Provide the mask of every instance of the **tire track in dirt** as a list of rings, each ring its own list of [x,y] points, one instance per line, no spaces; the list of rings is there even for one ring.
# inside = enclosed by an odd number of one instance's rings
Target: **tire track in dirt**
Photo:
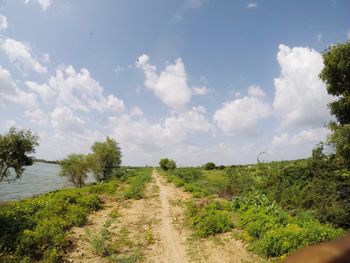
[[[180,241],[181,240],[180,236],[174,227],[172,223],[172,217],[170,213],[170,206],[169,201],[168,192],[165,186],[161,181],[160,177],[154,169],[153,175],[159,188],[159,195],[161,206],[160,216],[161,224],[159,236],[160,238],[160,243],[162,246],[162,252],[161,257],[159,262],[184,263],[188,262],[186,255],[186,250],[184,246]]]

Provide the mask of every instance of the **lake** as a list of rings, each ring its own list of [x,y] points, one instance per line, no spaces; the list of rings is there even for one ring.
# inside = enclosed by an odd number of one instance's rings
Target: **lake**
[[[5,182],[0,182],[0,201],[16,200],[25,198],[59,189],[66,188],[71,188],[75,186],[67,180],[69,178],[59,176],[60,166],[55,164],[52,164],[36,162],[31,166],[26,167],[23,173],[21,178],[16,180],[9,183]],[[90,183],[94,181],[92,176],[90,174],[86,182]]]

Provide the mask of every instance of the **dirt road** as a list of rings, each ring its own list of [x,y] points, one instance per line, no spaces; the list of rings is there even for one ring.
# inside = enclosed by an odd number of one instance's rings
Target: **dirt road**
[[[172,223],[172,218],[170,212],[170,208],[168,195],[169,191],[168,186],[163,183],[162,180],[156,171],[154,169],[153,174],[156,180],[156,183],[160,190],[159,191],[160,205],[161,203],[160,212],[161,225],[160,230],[160,243],[162,247],[162,252],[161,257],[159,262],[180,263],[184,263],[188,262],[186,255],[186,250],[184,244],[181,243],[181,239],[179,234]]]
[[[193,231],[187,227],[185,220],[185,202],[192,198],[190,194],[168,182],[154,170],[152,174],[152,180],[146,186],[144,198],[137,200],[132,199],[126,200],[110,197],[105,200],[104,209],[96,212],[89,217],[89,222],[86,226],[73,228],[70,235],[71,247],[64,258],[65,262],[135,262],[158,263],[185,263],[189,262],[214,263],[263,262],[265,261],[248,252],[243,242],[234,238],[232,232],[226,233],[203,239],[193,237]],[[118,214],[117,220],[109,227],[110,239],[106,244],[111,245],[112,254],[106,256],[96,254],[86,232],[101,233],[103,226],[113,212]]]

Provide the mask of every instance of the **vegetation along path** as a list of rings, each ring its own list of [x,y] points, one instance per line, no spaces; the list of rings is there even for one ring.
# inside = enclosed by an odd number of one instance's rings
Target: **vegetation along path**
[[[146,186],[143,197],[139,199],[108,198],[104,199],[104,209],[98,211],[89,217],[89,222],[86,226],[73,228],[70,237],[72,245],[65,258],[64,262],[143,262],[152,263],[157,262],[168,263],[205,262],[258,262],[257,258],[249,253],[242,242],[234,239],[232,233],[219,234],[211,238],[193,238],[193,231],[186,226],[185,205],[191,198],[190,194],[168,182],[153,169],[151,181]],[[114,214],[115,220],[112,220]]]

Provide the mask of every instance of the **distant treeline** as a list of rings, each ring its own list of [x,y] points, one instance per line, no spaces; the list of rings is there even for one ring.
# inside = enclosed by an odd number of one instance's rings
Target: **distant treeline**
[[[59,166],[60,162],[59,160],[52,160],[38,159],[34,159],[34,162],[40,162],[44,163],[57,164],[58,164]]]

